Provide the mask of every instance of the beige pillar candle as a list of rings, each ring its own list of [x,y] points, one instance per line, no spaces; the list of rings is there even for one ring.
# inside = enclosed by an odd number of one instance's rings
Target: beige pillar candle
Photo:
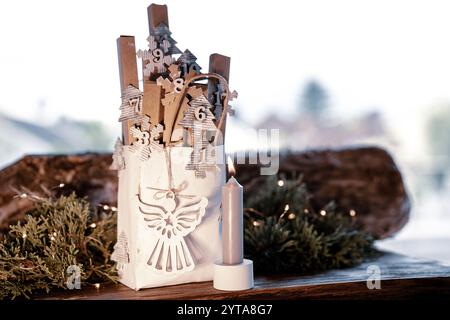
[[[222,189],[222,234],[223,256],[223,264],[232,265],[243,263],[243,188],[234,177],[235,172],[233,164],[230,158],[228,158],[228,166],[232,176]]]

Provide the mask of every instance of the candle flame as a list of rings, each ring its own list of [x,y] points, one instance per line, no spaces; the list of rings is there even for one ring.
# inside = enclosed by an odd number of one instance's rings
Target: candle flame
[[[235,176],[236,172],[233,162],[230,156],[227,157],[228,170],[231,176]]]

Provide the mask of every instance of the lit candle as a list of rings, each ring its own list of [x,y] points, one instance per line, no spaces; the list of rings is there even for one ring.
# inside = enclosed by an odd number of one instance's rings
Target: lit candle
[[[222,189],[222,232],[223,254],[223,264],[230,265],[241,264],[243,261],[243,188],[234,177],[235,171],[231,158],[228,156],[228,167],[231,177]]]

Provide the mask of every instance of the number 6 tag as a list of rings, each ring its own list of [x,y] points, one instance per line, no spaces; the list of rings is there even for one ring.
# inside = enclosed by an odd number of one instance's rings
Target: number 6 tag
[[[195,109],[195,118],[200,121],[204,121],[206,118],[206,116],[205,107],[201,106]]]

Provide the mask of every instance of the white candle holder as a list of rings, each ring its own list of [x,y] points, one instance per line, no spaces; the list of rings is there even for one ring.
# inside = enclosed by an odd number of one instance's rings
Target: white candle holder
[[[213,287],[218,290],[227,291],[238,291],[250,289],[254,287],[253,265],[253,261],[248,259],[244,259],[242,263],[233,265],[225,264],[221,261],[214,264],[214,272]]]

